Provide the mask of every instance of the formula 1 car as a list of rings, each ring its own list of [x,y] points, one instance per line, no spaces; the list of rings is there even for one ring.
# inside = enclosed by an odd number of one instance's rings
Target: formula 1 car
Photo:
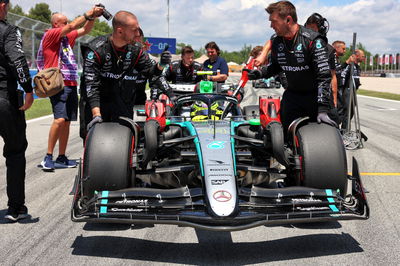
[[[369,208],[358,171],[357,161],[353,159],[352,175],[348,175],[346,155],[340,133],[336,128],[323,124],[309,123],[306,117],[292,122],[285,142],[279,114],[280,102],[278,98],[260,97],[258,106],[247,106],[241,109],[236,98],[231,96],[211,93],[199,93],[179,97],[174,104],[168,118],[165,111],[166,105],[161,101],[148,101],[145,108],[146,120],[142,125],[122,117],[119,122],[98,123],[89,131],[86,141],[83,159],[80,163],[74,186],[74,196],[71,213],[73,222],[94,222],[144,224],[171,224],[213,230],[228,231],[241,230],[263,225],[350,219],[368,219]]]
[[[260,79],[252,81],[252,86],[255,88],[279,88],[281,87],[281,83],[276,79],[273,77],[266,79]]]

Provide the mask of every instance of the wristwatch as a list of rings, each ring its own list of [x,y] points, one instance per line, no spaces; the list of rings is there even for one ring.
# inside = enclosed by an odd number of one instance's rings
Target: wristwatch
[[[88,16],[85,12],[83,15],[86,20],[89,21],[93,21],[95,18],[92,16]]]

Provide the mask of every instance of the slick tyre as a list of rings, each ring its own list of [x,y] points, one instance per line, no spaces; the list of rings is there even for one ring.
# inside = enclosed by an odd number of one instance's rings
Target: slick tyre
[[[150,161],[156,156],[158,147],[158,141],[159,131],[160,127],[158,122],[155,120],[147,120],[144,126],[144,138],[145,136],[144,150],[142,163],[144,168],[145,168]]]
[[[336,190],[340,189],[341,196],[344,197],[347,193],[347,166],[346,155],[342,139],[338,130],[330,125],[311,123],[300,128],[297,133],[299,152],[302,157],[302,184],[307,187]]]
[[[117,190],[126,188],[130,186],[131,178],[131,174],[130,161],[132,153],[133,132],[127,127],[116,123],[104,122],[97,124],[89,131],[86,143],[84,154],[83,179],[83,194],[90,199],[93,195],[94,191],[113,190]]]
[[[248,105],[243,108],[243,113],[245,116],[247,121],[248,120],[255,118],[259,118],[260,114],[259,106],[257,105]]]

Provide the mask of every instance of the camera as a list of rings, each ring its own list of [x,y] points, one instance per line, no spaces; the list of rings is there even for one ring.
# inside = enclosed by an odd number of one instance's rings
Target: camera
[[[102,16],[107,20],[111,20],[113,16],[111,13],[106,10],[104,5],[100,3],[95,6],[100,7],[102,7],[104,10]]]

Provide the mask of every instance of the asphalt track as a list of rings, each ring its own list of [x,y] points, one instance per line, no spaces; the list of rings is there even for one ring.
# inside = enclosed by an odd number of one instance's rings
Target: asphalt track
[[[351,265],[398,265],[400,261],[400,153],[400,102],[364,97],[359,97],[359,101],[362,131],[369,137],[363,149],[347,152],[348,160],[353,156],[357,158],[364,183],[369,192],[367,195],[371,210],[371,219],[364,221],[349,221],[269,227],[259,227],[239,232],[212,232],[167,225],[157,225],[152,228],[140,226],[88,224],[70,222],[70,211],[72,196],[69,195],[77,169],[58,169],[53,173],[46,173],[37,167],[45,154],[49,127],[52,119],[48,118],[29,122],[27,127],[29,145],[27,157],[26,200],[32,218],[12,224],[3,219],[6,210],[5,174],[4,159],[0,158],[0,237],[0,265],[7,265],[107,265],[200,264],[223,265],[264,264]],[[82,153],[82,142],[78,135],[78,124],[72,123],[68,152],[69,158],[78,159]],[[244,104],[256,103],[259,94],[281,94],[280,90],[255,90],[247,89]]]

